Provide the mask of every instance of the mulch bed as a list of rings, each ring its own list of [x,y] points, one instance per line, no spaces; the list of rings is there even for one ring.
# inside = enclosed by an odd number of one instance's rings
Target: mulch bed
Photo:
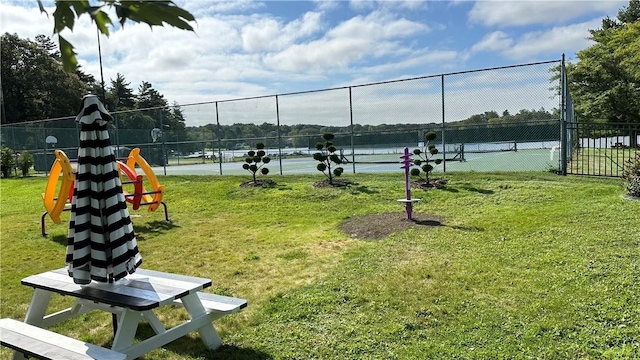
[[[428,190],[435,189],[440,189],[445,187],[448,182],[448,180],[444,179],[431,179],[427,182],[426,180],[422,179],[418,180],[416,180],[411,182],[411,188],[416,189]]]
[[[442,225],[443,218],[437,216],[428,214],[416,213],[412,213],[412,220],[407,220],[405,212],[391,213],[371,214],[349,218],[338,227],[352,238],[359,239],[369,239],[376,240],[384,238],[391,234],[408,230],[412,228],[424,228]]]
[[[240,187],[261,187],[265,188],[272,187],[276,184],[274,180],[268,179],[257,179],[255,183],[252,181],[244,182],[240,184]]]
[[[346,187],[353,184],[353,183],[347,180],[341,180],[333,179],[332,183],[329,183],[329,182],[328,178],[327,180],[319,181],[314,183],[314,187],[316,188],[333,187]]]

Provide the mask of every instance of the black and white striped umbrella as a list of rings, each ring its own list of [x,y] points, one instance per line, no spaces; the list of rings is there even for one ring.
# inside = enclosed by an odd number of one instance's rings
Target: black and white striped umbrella
[[[114,153],[110,141],[106,123],[112,119],[96,95],[87,95],[82,100],[82,107],[76,118],[81,127],[77,170],[72,201],[66,258],[69,274],[77,284],[87,284],[94,280],[100,282],[113,282],[135,272],[142,262],[137,246],[137,242],[124,196]]]

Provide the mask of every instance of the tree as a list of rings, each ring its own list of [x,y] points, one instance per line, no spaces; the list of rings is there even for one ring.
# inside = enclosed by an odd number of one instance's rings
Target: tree
[[[634,122],[640,121],[640,99],[637,95],[640,89],[640,0],[631,0],[628,7],[621,9],[618,14],[617,21],[606,17],[602,22],[602,29],[590,30],[590,38],[595,44],[577,53],[578,62],[567,66],[569,86],[576,106],[576,110],[583,121]]]
[[[414,160],[414,165],[418,166],[411,169],[410,174],[413,176],[420,176],[421,172],[424,172],[426,184],[429,185],[430,183],[430,175],[434,168],[430,163],[440,164],[443,160],[439,158],[437,159],[431,159],[435,155],[439,153],[435,145],[429,143],[434,140],[435,140],[437,136],[435,132],[429,132],[424,135],[425,142],[424,143],[428,151],[424,152],[420,149],[414,149],[413,154],[420,158]]]
[[[176,5],[171,1],[140,1],[104,0],[98,5],[92,5],[89,0],[66,1],[56,0],[56,8],[53,14],[54,20],[54,26],[53,33],[58,35],[59,44],[64,71],[71,72],[76,71],[77,60],[73,45],[59,34],[66,28],[73,32],[76,19],[85,14],[89,16],[102,34],[109,36],[108,25],[113,24],[110,18],[103,8],[107,6],[115,9],[120,25],[124,26],[127,20],[147,24],[151,27],[168,25],[185,30],[193,31],[193,27],[187,22],[196,20],[192,14]],[[41,0],[37,0],[41,12],[47,14]]]
[[[172,118],[171,113],[168,107],[168,103],[165,97],[152,87],[151,83],[143,81],[138,89],[138,93],[135,97],[136,99],[136,109],[152,109],[145,113],[153,114],[154,123],[154,127],[171,129],[176,125],[171,123]]]
[[[176,101],[174,101],[170,110],[170,116],[168,124],[170,124],[172,129],[176,130],[180,130],[182,133],[186,128],[184,115],[180,106]]]
[[[134,108],[135,104],[135,98],[133,92],[130,88],[130,83],[126,81],[124,75],[117,73],[115,80],[111,79],[111,84],[106,93],[106,100],[107,108],[111,111],[129,110]]]
[[[257,143],[256,146],[257,151],[251,150],[247,152],[248,156],[245,160],[245,162],[242,166],[242,168],[248,171],[252,174],[254,186],[258,184],[256,177],[257,173],[259,172],[264,175],[266,175],[269,173],[269,169],[263,166],[270,162],[270,158],[266,154],[264,150],[265,146],[263,143]]]
[[[168,109],[166,120],[163,120],[169,127],[168,131],[171,138],[176,140],[178,143],[180,139],[186,140],[186,134],[185,132],[186,128],[184,115],[178,103],[174,101],[172,106]]]
[[[38,47],[44,50],[50,54],[50,56],[54,57],[55,59],[59,59],[60,55],[60,53],[57,49],[57,47],[53,41],[48,37],[44,35],[40,34],[35,36],[35,41],[38,45]]]
[[[104,101],[103,97],[102,88],[101,84],[97,82],[93,75],[85,73],[82,69],[81,65],[78,65],[75,72],[79,79],[88,86],[88,93],[93,94],[99,95],[99,98]]]
[[[625,183],[625,187],[628,194],[636,197],[640,197],[640,152],[637,152],[634,158],[627,160],[623,177]]]
[[[38,36],[36,42],[26,39],[21,39],[15,34],[4,33],[0,40],[1,64],[0,71],[6,118],[1,119],[3,124],[75,115],[78,110],[79,100],[88,92],[88,86],[75,74],[65,72],[56,57],[56,52],[49,52],[50,40],[46,37]]]
[[[13,150],[7,147],[3,147],[0,152],[0,171],[3,177],[8,178],[11,174],[11,173],[15,166],[15,156]]]
[[[29,171],[34,164],[34,158],[32,154],[28,151],[24,151],[20,152],[17,158],[17,162],[16,166],[20,169],[22,176],[24,177],[28,175]]]
[[[331,133],[324,133],[322,136],[325,141],[324,143],[320,142],[316,143],[316,148],[319,152],[313,154],[314,160],[318,161],[317,170],[325,174],[329,180],[329,184],[333,185],[333,177],[340,177],[344,170],[342,167],[335,167],[332,171],[332,164],[341,165],[342,161],[339,156],[335,153],[337,150],[332,141],[335,136]]]
[[[138,89],[138,94],[135,96],[136,100],[136,109],[143,109],[159,107],[166,107],[168,103],[164,96],[152,87],[152,84],[146,81],[142,81]]]

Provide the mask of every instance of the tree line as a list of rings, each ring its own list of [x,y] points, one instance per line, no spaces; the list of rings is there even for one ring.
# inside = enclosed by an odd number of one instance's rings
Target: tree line
[[[97,94],[111,112],[126,111],[118,116],[120,129],[144,129],[161,128],[175,136],[183,135],[185,131],[185,120],[179,105],[175,103],[171,107],[164,95],[155,89],[150,82],[142,81],[135,93],[131,88],[131,84],[119,72],[104,90],[92,75],[85,73],[80,65],[71,73],[64,71],[56,45],[47,36],[41,35],[36,36],[35,41],[20,38],[15,34],[4,33],[1,37],[0,49],[2,66],[0,75],[2,80],[3,101],[2,106],[2,124],[21,123],[44,119],[70,117],[77,113],[81,98],[88,93]],[[56,126],[63,127],[74,127],[73,122],[60,121]],[[143,111],[130,111],[128,110],[152,109]]]

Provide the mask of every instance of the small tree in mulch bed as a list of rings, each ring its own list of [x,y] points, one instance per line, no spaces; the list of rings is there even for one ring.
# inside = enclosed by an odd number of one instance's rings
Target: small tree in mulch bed
[[[426,150],[428,151],[424,152],[420,149],[415,149],[412,153],[420,158],[414,159],[414,164],[418,166],[411,169],[410,174],[413,176],[419,177],[421,182],[420,187],[438,187],[442,183],[435,183],[429,178],[434,168],[430,163],[440,164],[443,159],[433,159],[434,155],[438,154],[437,148],[432,144],[429,143],[436,139],[436,132],[429,132],[424,135]],[[420,176],[424,173],[424,179]]]
[[[34,165],[34,159],[33,155],[29,152],[25,150],[19,153],[16,153],[17,157],[17,166],[20,170],[22,174],[23,177],[27,176],[29,173],[30,168]]]
[[[343,163],[339,155],[335,154],[337,149],[331,140],[335,137],[332,133],[324,133],[322,136],[325,141],[324,143],[320,142],[316,143],[316,148],[319,152],[313,154],[313,158],[318,161],[317,170],[321,172],[327,176],[329,185],[334,185],[334,177],[340,177],[344,170],[341,166],[337,166]]]
[[[640,152],[637,152],[634,158],[627,160],[625,166],[625,171],[623,177],[627,194],[634,197],[640,198]]]
[[[253,185],[259,185],[256,176],[258,172],[264,175],[269,174],[269,169],[263,166],[270,162],[270,158],[265,154],[264,147],[265,147],[263,143],[257,143],[256,146],[257,151],[250,150],[244,164],[242,166],[243,168],[251,173],[253,178]]]
[[[10,176],[15,166],[15,156],[13,150],[7,147],[2,148],[0,157],[1,167],[0,165],[2,176],[6,178]]]

